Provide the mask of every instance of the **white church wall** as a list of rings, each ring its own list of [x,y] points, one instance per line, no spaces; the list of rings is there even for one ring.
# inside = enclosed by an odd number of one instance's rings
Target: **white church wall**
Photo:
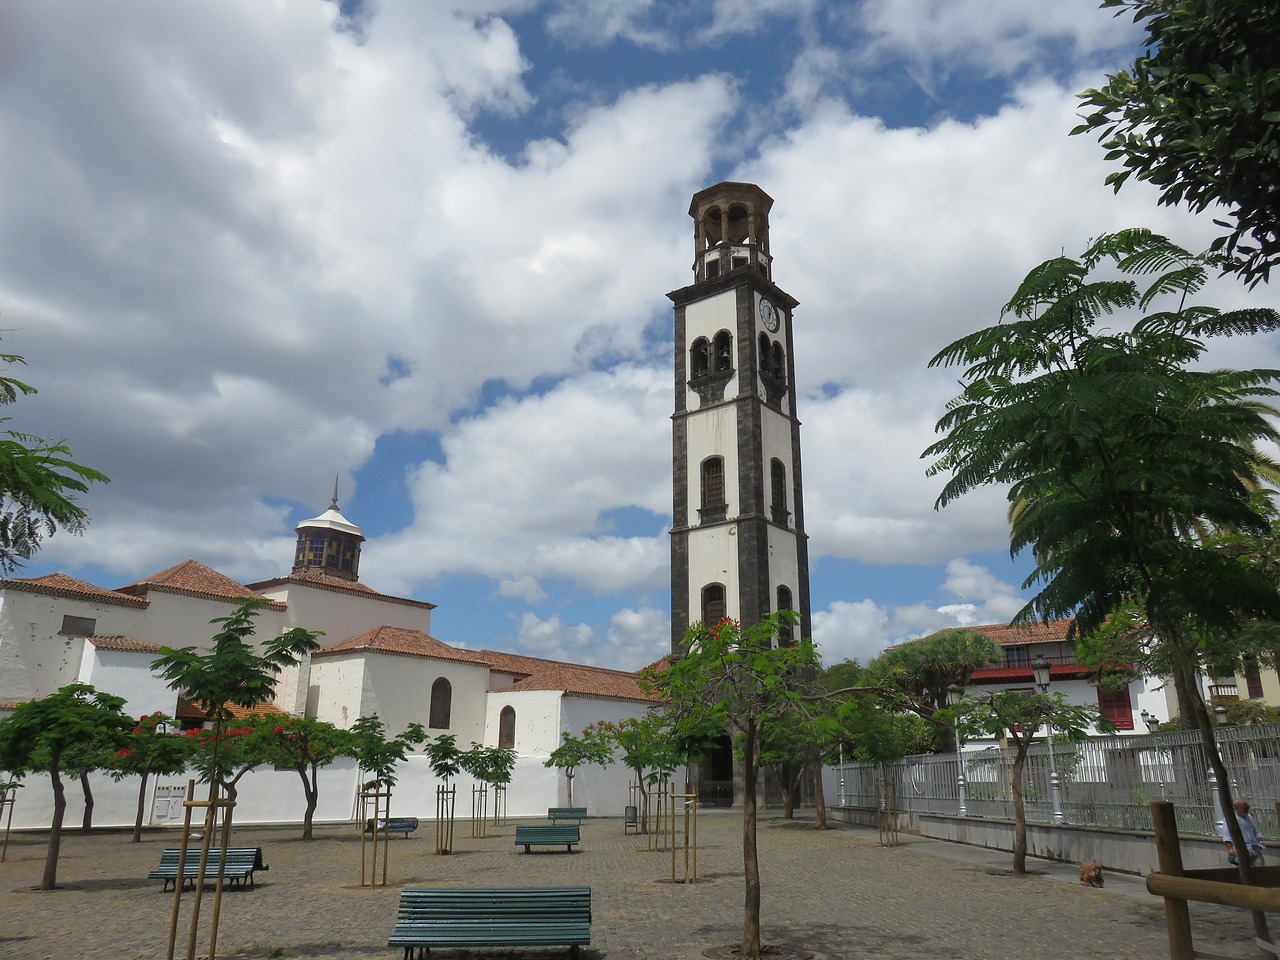
[[[307,714],[345,729],[366,712],[370,714],[377,712],[373,704],[372,683],[366,676],[365,660],[362,655],[353,653],[328,656],[312,662],[310,673],[310,687],[307,700]]]
[[[702,614],[702,589],[707,583],[718,582],[725,584],[726,602],[726,616],[735,619],[740,618],[737,558],[735,548],[736,524],[721,524],[703,529],[690,531],[688,537],[689,571],[697,571],[703,579],[698,580],[691,577],[689,584],[688,609],[692,618],[700,619]]]
[[[620,761],[605,767],[593,766],[576,768],[572,790],[574,806],[587,806],[590,813],[597,816],[621,816],[625,806],[632,802],[629,785],[633,779],[633,773]],[[562,729],[574,735],[579,735],[587,726],[603,720],[615,722],[642,717],[653,707],[641,702],[566,695],[562,703]],[[558,787],[562,797],[561,803],[568,804],[568,785],[563,781]],[[561,771],[560,780],[566,781]]]
[[[736,290],[730,290],[720,294],[688,305],[685,312],[686,342],[690,345],[701,336],[711,342],[719,331],[728,330],[736,339],[737,323],[737,303]],[[686,390],[686,409],[691,411],[700,409],[702,403],[697,393],[691,389]],[[735,372],[725,388],[724,396],[735,396],[738,391],[736,362],[735,358]],[[734,354],[736,359],[738,343],[734,342]],[[712,356],[711,361],[713,370],[715,361]]]
[[[212,623],[214,619],[226,617],[240,604],[234,600],[214,600],[160,591],[150,591],[147,596],[149,604],[144,617],[139,618],[136,635],[139,639],[172,647],[193,646],[207,649],[221,625]],[[254,619],[256,640],[261,642],[279,635],[282,631],[282,611],[265,608],[259,611]],[[97,632],[101,635],[109,635],[100,624]]]
[[[421,606],[394,602],[354,590],[347,592],[322,588],[296,583],[286,583],[261,590],[263,596],[286,602],[288,607],[282,621],[285,628],[298,626],[308,629],[326,631],[320,639],[321,648],[327,648],[382,624],[430,633],[430,609]]]
[[[439,660],[426,660],[429,669],[420,700],[422,710],[419,722],[428,725],[431,689],[437,678],[444,677],[451,685],[450,725],[445,729],[428,731],[433,735],[451,734],[457,737],[459,748],[466,750],[474,743],[483,743],[486,729],[488,670],[485,666]]]
[[[512,692],[496,691],[487,695],[485,732],[483,744],[498,745],[500,715],[503,707],[510,706],[515,710],[516,741],[514,747],[520,756],[546,757],[560,744],[560,711],[561,691],[537,691]]]
[[[150,666],[156,655],[151,653],[128,652],[112,650],[101,650],[86,641],[80,674],[83,681],[92,685],[98,690],[126,698],[124,712],[135,717],[160,711],[171,718],[175,714],[178,696],[177,692],[169,688],[166,682],[151,671]]]

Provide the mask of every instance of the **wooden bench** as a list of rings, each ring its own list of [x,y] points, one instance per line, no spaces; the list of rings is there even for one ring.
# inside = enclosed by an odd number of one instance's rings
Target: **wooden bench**
[[[587,817],[587,807],[553,807],[548,809],[548,819],[555,823],[561,820],[573,820],[579,823]]]
[[[249,886],[254,886],[254,873],[270,869],[263,861],[262,847],[227,848],[225,865],[222,869],[223,880],[237,886],[247,881]],[[162,891],[177,881],[180,850],[176,848],[166,848],[162,853],[159,866],[148,873],[148,879],[163,879]],[[196,879],[200,877],[200,848],[188,848],[181,879],[184,887],[189,886],[194,887]],[[203,878],[204,882],[216,882],[223,851],[215,847],[210,849]]]
[[[561,844],[565,844],[568,852],[573,852],[573,845],[580,842],[580,829],[578,825],[567,826],[557,825],[516,825],[515,845],[524,847],[526,853],[531,852],[531,847],[537,845],[557,846]]]
[[[406,888],[401,891],[397,921],[387,945],[391,947],[403,947],[405,960],[411,960],[413,949],[422,957],[433,948],[551,946],[568,945],[575,957],[579,946],[590,944],[591,908],[591,887],[542,887],[537,888],[473,889]]]
[[[378,832],[403,833],[407,840],[410,833],[416,830],[420,824],[417,817],[393,817],[386,820],[380,820],[378,824]],[[374,822],[371,818],[366,820],[365,833],[374,833]]]

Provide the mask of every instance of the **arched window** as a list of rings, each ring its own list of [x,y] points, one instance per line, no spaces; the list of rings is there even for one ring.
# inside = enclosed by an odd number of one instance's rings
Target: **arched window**
[[[703,461],[701,469],[701,504],[704,509],[725,505],[724,462],[722,457],[709,457]]]
[[[710,345],[705,337],[700,337],[694,341],[691,348],[690,365],[690,378],[706,375],[710,369]]]
[[[774,376],[780,381],[785,380],[785,355],[782,346],[780,342],[775,341],[772,345],[772,367]]]
[[[716,372],[727,371],[733,369],[732,358],[732,336],[728,331],[723,330],[716,334],[713,344],[714,368]]]
[[[772,458],[770,466],[771,511],[773,522],[786,525],[789,515],[787,508],[786,483],[786,468],[780,459]]]
[[[791,589],[786,586],[778,586],[777,591],[777,611],[794,610]],[[788,629],[784,629],[779,636],[780,645],[788,647],[794,645],[794,638],[795,624]]]
[[[760,332],[758,340],[758,363],[760,372],[766,374],[771,373],[771,352],[770,339],[766,333]]]
[[[702,595],[702,620],[708,624],[714,624],[726,618],[727,612],[725,588],[720,584],[710,584],[703,588]]]
[[[513,707],[508,705],[501,710],[499,720],[499,727],[498,746],[505,748],[514,748],[516,736],[516,715]]]
[[[448,729],[450,725],[451,713],[451,683],[446,679],[442,677],[435,680],[431,689],[428,727],[434,729]]]

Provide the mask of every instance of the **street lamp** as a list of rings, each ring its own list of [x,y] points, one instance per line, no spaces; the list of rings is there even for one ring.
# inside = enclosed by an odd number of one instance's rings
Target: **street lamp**
[[[1139,715],[1147,728],[1149,733],[1153,734],[1157,731],[1160,721],[1156,716],[1152,714],[1144,708]]]
[[[1056,764],[1056,757],[1054,748],[1052,723],[1046,722],[1051,767],[1050,777],[1052,804],[1052,821],[1058,824],[1066,823],[1062,807],[1060,782]],[[1043,655],[1037,655],[1032,664],[1036,688],[1043,694],[1047,694],[1051,680],[1051,665]]]
[[[964,770],[964,763],[959,730],[958,715],[953,720],[957,753],[957,787],[959,802],[958,815],[967,817],[967,805],[966,782]],[[946,688],[948,706],[954,707],[958,705],[964,694],[963,686],[953,683]]]
[[[1163,749],[1157,748],[1155,752],[1162,801],[1167,798],[1166,792],[1165,755]],[[1148,734],[1155,734],[1161,722],[1159,718],[1144,708],[1140,714],[1141,718],[1148,730]]]

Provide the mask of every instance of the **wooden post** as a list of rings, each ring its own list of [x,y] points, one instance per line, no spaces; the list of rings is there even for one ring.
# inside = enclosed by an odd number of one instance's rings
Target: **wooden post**
[[[1167,801],[1157,801],[1150,804],[1160,873],[1169,876],[1180,877],[1184,875],[1184,870],[1173,804]],[[1192,937],[1188,904],[1186,900],[1164,897],[1170,960],[1194,960],[1195,954]]]

